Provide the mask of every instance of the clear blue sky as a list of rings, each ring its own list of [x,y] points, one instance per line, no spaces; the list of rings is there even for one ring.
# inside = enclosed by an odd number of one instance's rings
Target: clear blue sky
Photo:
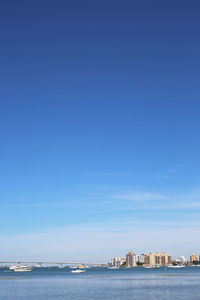
[[[1,39],[0,56],[0,160],[0,217],[1,258],[60,258],[96,260],[103,261],[115,255],[123,256],[130,248],[139,253],[146,251],[169,251],[173,255],[188,254],[199,251],[200,181],[200,141],[199,137],[200,117],[200,22],[199,17],[200,3],[196,1],[22,1],[11,1],[1,3],[0,16],[0,35]]]

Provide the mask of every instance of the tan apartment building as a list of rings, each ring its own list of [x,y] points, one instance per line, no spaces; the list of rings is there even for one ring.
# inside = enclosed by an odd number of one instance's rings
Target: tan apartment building
[[[198,256],[194,254],[193,253],[190,257],[190,263],[192,263],[198,261]]]
[[[153,253],[148,253],[150,254],[145,254],[144,261],[145,265],[155,265],[156,264],[155,259],[155,254]]]
[[[156,265],[165,266],[169,264],[171,264],[171,256],[167,253],[148,253],[150,254],[145,254],[145,265]]]

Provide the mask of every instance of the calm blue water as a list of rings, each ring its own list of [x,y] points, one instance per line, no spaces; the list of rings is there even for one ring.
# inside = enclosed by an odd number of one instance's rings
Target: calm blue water
[[[157,299],[162,300],[174,300],[178,299],[185,300],[200,299],[200,267],[185,267],[187,268],[176,270],[165,270],[164,268],[156,269],[147,269],[139,268],[119,270],[112,270],[100,268],[94,268],[88,269],[84,274],[74,274],[70,273],[70,269],[61,269],[53,268],[45,269],[36,269],[29,273],[20,273],[0,271],[0,299],[29,300],[66,300],[81,299],[85,300],[92,299],[113,299],[128,300],[133,299],[142,300],[146,299],[151,300]]]

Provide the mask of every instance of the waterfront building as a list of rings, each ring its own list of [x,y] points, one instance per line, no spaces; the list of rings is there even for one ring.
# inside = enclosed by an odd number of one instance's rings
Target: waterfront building
[[[180,264],[186,264],[187,263],[187,259],[183,256],[182,256],[179,258],[174,259],[174,262]]]
[[[145,255],[143,254],[141,255],[137,255],[137,263],[142,264],[146,263],[145,262]]]
[[[187,259],[183,256],[181,256],[181,262],[182,264],[186,264],[187,263]]]
[[[145,265],[155,265],[156,264],[155,261],[155,254],[153,253],[148,253],[150,254],[145,254],[145,260],[144,258]]]
[[[156,255],[155,253],[155,265],[161,265],[161,256],[158,252]]]
[[[167,253],[161,253],[160,256],[161,257],[160,260],[161,260],[160,263],[161,266],[165,266],[171,264],[172,260],[171,261],[171,256]]]
[[[119,257],[114,257],[111,262],[112,265],[115,266],[119,267],[121,264],[121,258]]]
[[[193,263],[198,261],[198,259],[197,255],[193,254],[190,256],[190,263]]]
[[[121,266],[121,265],[126,263],[126,259],[125,258],[115,257],[111,260],[111,263],[112,265],[117,267]]]
[[[167,253],[148,253],[150,254],[145,254],[144,259],[145,266],[146,265],[156,265],[165,266],[169,264],[171,264],[171,256]]]
[[[126,263],[126,258],[121,258],[121,265],[125,265]]]
[[[126,256],[126,266],[131,267],[135,267],[136,265],[136,254],[133,253],[133,251],[130,251]]]

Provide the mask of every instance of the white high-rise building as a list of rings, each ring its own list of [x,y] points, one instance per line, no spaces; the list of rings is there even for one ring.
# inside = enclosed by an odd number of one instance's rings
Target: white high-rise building
[[[121,258],[119,257],[114,257],[111,262],[112,265],[115,266],[119,267],[123,262]]]

